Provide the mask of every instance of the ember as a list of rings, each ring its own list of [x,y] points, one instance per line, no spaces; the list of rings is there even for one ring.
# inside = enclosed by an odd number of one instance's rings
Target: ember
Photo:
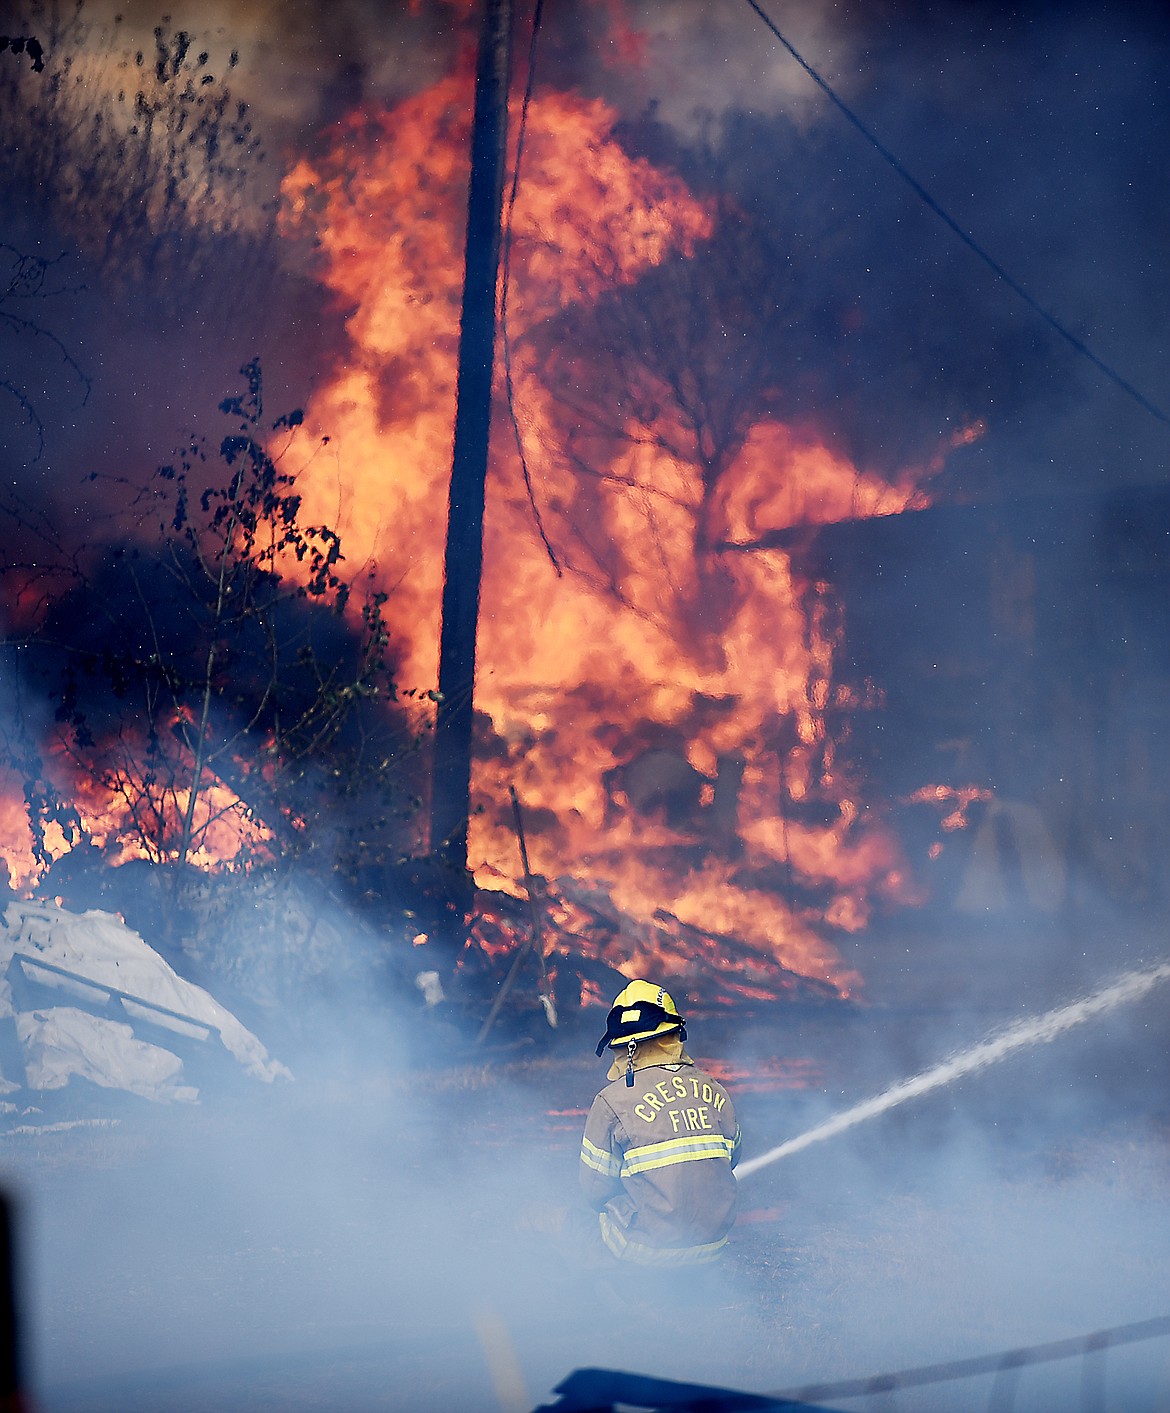
[[[941,820],[941,828],[948,832],[966,828],[968,823],[968,810],[973,803],[987,801],[993,798],[994,792],[974,785],[957,788],[944,785],[922,786],[908,797],[906,803],[936,804],[948,811]]]

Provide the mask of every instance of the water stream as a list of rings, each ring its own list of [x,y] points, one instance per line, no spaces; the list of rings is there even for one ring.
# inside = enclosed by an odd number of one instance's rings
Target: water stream
[[[987,1039],[910,1078],[893,1085],[880,1094],[834,1116],[802,1134],[738,1165],[736,1172],[740,1179],[811,1145],[834,1136],[907,1101],[944,1086],[961,1077],[986,1068],[1019,1049],[1045,1043],[1085,1021],[1141,998],[1161,981],[1170,978],[1170,961],[1123,974],[1119,979],[1088,996],[1035,1017],[1026,1018]]]

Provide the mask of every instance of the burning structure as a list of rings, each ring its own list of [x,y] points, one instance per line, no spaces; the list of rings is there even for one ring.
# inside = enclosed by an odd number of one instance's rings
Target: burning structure
[[[840,189],[813,156],[798,162],[799,121],[781,123],[776,140],[791,165],[790,213],[777,226],[778,196],[760,196],[765,161],[752,115],[726,112],[701,144],[670,114],[631,115],[638,52],[658,51],[659,24],[611,13],[538,36],[540,65],[514,85],[511,161],[519,176],[506,216],[502,349],[488,494],[469,858],[487,908],[472,936],[482,960],[515,947],[520,932],[489,894],[521,894],[508,802],[513,787],[524,804],[534,874],[545,881],[559,948],[612,968],[745,973],[743,995],[852,994],[860,980],[849,944],[881,916],[939,893],[962,824],[985,840],[1012,833],[1032,900],[1064,897],[1069,867],[1096,848],[1082,836],[1093,805],[1068,811],[1005,788],[1007,741],[1026,739],[1016,707],[1027,664],[1046,655],[1029,636],[1027,516],[972,558],[990,566],[971,654],[946,679],[999,683],[983,695],[917,689],[930,629],[863,579],[889,546],[997,513],[946,508],[997,432],[994,416],[1052,396],[1018,349],[1012,320],[981,322],[995,370],[980,396],[949,344],[929,414],[893,406],[875,328],[899,273],[871,297],[854,278],[872,247],[846,248],[824,225]],[[394,726],[425,731],[435,679],[445,497],[450,460],[471,87],[463,7],[450,7],[450,45],[427,78],[377,98],[371,79],[307,117],[281,173],[277,248],[287,277],[312,290],[331,335],[301,414],[273,434],[240,398],[229,399],[258,458],[279,466],[281,510],[325,537],[267,548],[264,573],[319,601],[325,572],[369,585],[377,617],[361,621],[355,591],[325,652],[362,652],[371,630],[411,704]],[[143,802],[157,819],[149,858],[223,871],[287,862],[297,839],[387,921],[425,967],[442,919],[426,913],[425,869],[397,866],[429,847],[417,820],[358,819],[355,848],[286,792],[289,707],[273,710],[271,683],[251,683],[244,732],[222,667],[203,676],[217,710],[173,696],[163,713],[106,737],[69,730],[68,687],[55,696],[15,747],[5,806],[6,857],[21,889],[81,841],[120,861],[143,853]],[[165,124],[167,84],[199,90],[214,64],[185,30],[155,33],[156,123]],[[611,24],[623,43],[603,98],[568,61],[575,27]],[[32,609],[26,564],[9,599],[24,634],[67,636],[61,614]],[[934,269],[912,321],[943,291],[976,320],[962,279]],[[105,572],[127,543],[148,554],[151,530],[122,518],[110,528]],[[146,223],[199,222],[186,198],[148,208]],[[930,587],[928,565],[911,598],[937,613],[962,595]],[[163,739],[179,772],[160,796],[154,762]],[[901,750],[926,714],[938,751]],[[311,790],[333,767],[324,753],[296,776]],[[426,794],[425,770],[395,762],[413,793]],[[362,670],[329,692],[375,693]],[[243,241],[249,224],[219,213],[216,229]],[[874,207],[875,230],[902,214],[893,200]],[[193,460],[190,495],[209,492],[208,472]],[[24,72],[13,90],[31,103],[39,75]],[[570,988],[588,1001],[596,992],[583,967]],[[990,632],[1009,652],[975,651]],[[239,110],[240,152],[255,151]]]
[[[53,30],[43,71],[0,49],[4,110],[19,136],[0,149],[11,262],[0,292],[0,329],[25,339],[0,372],[16,408],[4,444],[8,522],[2,844],[14,888],[119,912],[175,965],[226,969],[249,998],[329,1001],[339,955],[390,1022],[371,1034],[345,1009],[337,1043],[379,1055],[419,972],[450,971],[483,1004],[527,939],[535,899],[559,1007],[612,996],[621,972],[650,971],[722,1008],[870,995],[891,938],[956,1041],[955,998],[1007,974],[968,951],[938,984],[939,917],[1007,920],[1034,951],[1034,925],[1108,897],[1159,919],[1163,717],[1163,428],[964,252],[760,29],[754,9],[686,1],[547,6],[531,82],[516,52],[502,349],[489,473],[470,842],[479,905],[464,949],[434,961],[441,915],[423,819],[451,448],[475,9],[466,3],[221,8],[225,34],[199,40],[198,18],[88,4],[89,32]],[[128,1164],[80,1182],[91,1287],[61,1237],[45,1304],[46,1347],[89,1376],[134,1345],[99,1323],[133,1322],[149,1361],[257,1350],[308,1331],[335,1350],[321,1302],[350,1330],[387,1311],[395,1379],[435,1400],[435,1368],[450,1366],[452,1292],[520,1293],[536,1373],[553,1374],[546,1285],[518,1278],[512,1216],[517,1136],[549,1193],[590,1077],[531,1103],[538,1064],[509,1093],[412,1091],[395,1049],[390,1083],[347,1074],[305,1124],[298,1097],[159,1176]],[[1165,21],[1136,6],[1047,15],[956,6],[790,6],[795,44],[1014,278],[1145,388],[1164,366],[1163,200]],[[760,1180],[768,1338],[755,1341],[760,1387],[1014,1345],[1149,1317],[1164,1273],[1162,1199],[1110,1206],[1113,1180],[1006,1191],[974,1160],[968,1130],[929,1167],[944,1218],[922,1230],[919,1180],[898,1150],[898,1249],[930,1252],[893,1270],[884,1231],[856,1262],[836,1234],[888,1197],[858,1145]],[[840,1076],[768,1035],[771,1090],[750,1047],[731,1061],[757,1136],[815,1122]],[[152,1235],[115,1230],[107,1214],[146,1207],[169,1238],[177,1192],[194,1282],[107,1299],[111,1269],[162,1270]],[[905,1065],[886,1035],[849,1055],[854,1089]],[[224,654],[236,596],[217,573],[214,532],[258,610]],[[606,1319],[569,1301],[573,1365]],[[475,1151],[437,1154],[433,1118],[453,1115]],[[532,877],[523,878],[509,805],[512,787],[522,806]],[[218,400],[228,423],[171,450]],[[726,1381],[698,1348],[675,1376]],[[180,890],[200,925],[167,943]],[[804,1224],[801,1248],[776,1240],[778,1213]],[[49,646],[62,676],[37,679],[29,655]],[[65,247],[86,277],[51,285]],[[783,1377],[763,1363],[786,1324]],[[33,2],[17,32],[54,18]]]

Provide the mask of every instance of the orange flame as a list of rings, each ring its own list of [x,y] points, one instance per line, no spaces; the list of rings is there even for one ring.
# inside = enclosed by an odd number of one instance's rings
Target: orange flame
[[[686,417],[649,373],[640,395],[599,408],[569,405],[563,386],[612,355],[572,336],[574,318],[716,235],[716,212],[674,176],[622,150],[614,111],[599,100],[548,91],[534,97],[514,221],[508,307],[516,408],[535,491],[569,572],[558,574],[535,531],[529,496],[509,438],[496,436],[489,479],[476,698],[486,734],[475,768],[469,850],[480,883],[519,873],[507,792],[515,785],[526,811],[532,867],[547,876],[587,880],[629,919],[605,957],[623,970],[684,974],[696,953],[721,973],[727,995],[770,996],[784,991],[782,967],[845,991],[857,984],[826,935],[865,927],[876,900],[908,898],[898,846],[844,763],[840,744],[850,711],[870,709],[833,682],[842,624],[828,585],[803,582],[782,548],[744,548],[789,527],[898,512],[927,503],[923,487],[952,449],[982,433],[979,423],[956,432],[931,460],[887,480],[857,468],[813,433],[761,416],[716,478],[690,453]],[[335,126],[318,157],[298,160],[285,178],[283,232],[309,250],[313,270],[344,312],[349,347],[305,409],[309,443],[298,480],[306,519],[338,529],[353,573],[373,564],[402,642],[402,684],[425,692],[436,683],[444,533],[452,444],[472,84],[461,71],[390,110],[361,109]],[[262,848],[266,834],[227,787],[217,783],[202,800],[203,867]],[[134,852],[123,800],[56,761],[59,784],[98,847]],[[0,829],[18,882],[36,875],[12,793],[0,802]],[[484,922],[477,943],[489,959],[515,947],[516,930]],[[557,387],[546,368],[549,329],[560,330]],[[559,923],[581,942],[562,888]],[[58,857],[70,841],[51,830],[46,847]],[[598,999],[598,983],[581,979],[582,1001]],[[187,801],[180,789],[168,804],[178,818]]]
[[[577,571],[558,577],[536,533],[516,457],[496,438],[489,481],[476,700],[493,733],[476,766],[470,848],[480,879],[518,869],[506,798],[514,784],[529,814],[534,868],[596,879],[630,916],[648,918],[665,905],[678,919],[758,945],[792,969],[846,987],[854,981],[819,930],[863,928],[874,898],[903,894],[898,848],[840,766],[829,717],[859,707],[833,686],[833,658],[842,630],[825,586],[800,583],[781,549],[735,554],[713,550],[788,526],[894,513],[927,503],[921,487],[947,454],[890,482],[861,471],[809,434],[766,419],[751,428],[714,493],[683,454],[666,398],[657,415],[608,406],[602,419],[614,430],[602,485],[579,474],[565,411],[557,406],[528,333],[671,260],[684,259],[714,230],[714,214],[675,177],[625,153],[614,136],[616,114],[601,101],[547,92],[534,99],[514,228],[509,304],[515,386],[531,472],[556,537],[588,546]],[[374,561],[405,642],[404,682],[423,689],[435,683],[447,484],[450,467],[470,104],[468,79],[455,74],[389,112],[363,110],[340,123],[325,154],[299,162],[285,181],[286,232],[314,242],[319,277],[347,310],[348,354],[306,409],[309,429],[329,442],[301,472],[306,511],[339,527],[352,564]],[[668,961],[635,948],[622,964],[627,971]],[[564,365],[600,356],[587,346],[560,350]],[[951,437],[947,449],[979,434],[977,425]]]
[[[938,805],[947,811],[941,821],[941,828],[950,832],[968,827],[967,813],[972,803],[988,801],[993,798],[994,792],[986,788],[975,786],[954,787],[943,785],[925,785],[906,797],[906,803],[918,803]]]
[[[158,862],[167,850],[169,840],[177,840],[190,798],[190,790],[177,781],[174,788],[157,791],[148,804],[140,781],[123,775],[102,780],[78,768],[59,747],[49,749],[46,767],[54,790],[76,811],[77,829],[71,837],[62,825],[52,820],[45,825],[43,847],[53,861],[68,855],[78,842],[77,831],[106,856],[123,862],[134,858]],[[235,862],[263,853],[272,833],[237,794],[220,781],[210,780],[203,783],[195,802],[192,823],[194,846],[187,859],[193,867],[208,870],[229,867]],[[34,855],[21,783],[9,770],[0,777],[0,857],[7,866],[12,888],[25,893],[38,881],[45,867]],[[133,815],[157,810],[156,840],[157,849],[145,843]],[[122,739],[96,754],[132,761],[134,742]],[[145,742],[141,742],[141,759],[146,759]]]

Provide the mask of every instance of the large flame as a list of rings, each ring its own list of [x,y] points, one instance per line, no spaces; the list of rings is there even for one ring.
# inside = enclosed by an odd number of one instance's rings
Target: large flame
[[[605,959],[628,971],[740,970],[740,994],[781,994],[777,965],[845,992],[856,983],[829,938],[865,927],[876,899],[909,899],[896,840],[843,761],[849,713],[868,708],[833,680],[842,623],[830,586],[802,581],[776,534],[794,526],[893,513],[925,503],[923,487],[948,452],[888,479],[856,467],[814,430],[755,413],[715,458],[664,373],[642,361],[636,388],[623,388],[623,350],[600,346],[591,315],[718,238],[718,212],[672,175],[622,149],[614,111],[601,101],[547,91],[532,100],[521,183],[510,230],[507,302],[514,404],[532,496],[498,397],[489,481],[475,704],[482,718],[473,783],[470,860],[485,887],[520,873],[508,787],[523,800],[533,869],[555,880],[565,932],[579,938],[568,899],[593,888],[629,926]],[[298,160],[284,182],[284,234],[310,246],[314,270],[344,312],[348,345],[306,408],[307,446],[298,482],[307,519],[339,530],[352,572],[373,566],[402,646],[401,683],[422,692],[435,688],[448,487],[451,461],[471,109],[471,79],[458,72],[390,110],[362,109],[336,125],[315,157]],[[200,803],[207,865],[263,846],[263,831],[227,787],[217,782]],[[132,848],[118,789],[61,768],[59,783],[95,844]],[[17,881],[28,882],[38,867],[25,846],[7,847]],[[71,847],[65,833],[51,830],[45,846],[55,857]],[[20,834],[13,807],[0,821],[4,838]]]
[[[550,92],[534,99],[514,221],[508,302],[515,396],[529,469],[553,546],[570,570],[560,576],[542,542],[499,403],[488,493],[476,701],[492,732],[475,765],[470,851],[476,869],[517,874],[516,847],[505,803],[514,784],[529,813],[533,866],[547,875],[595,879],[635,919],[666,908],[675,919],[754,942],[789,967],[847,988],[851,981],[825,931],[864,927],[874,897],[903,891],[898,849],[840,767],[830,723],[855,707],[833,683],[833,656],[841,629],[825,586],[801,583],[782,549],[732,550],[784,526],[892,513],[923,502],[922,482],[942,462],[905,470],[895,483],[863,473],[812,434],[766,418],[751,427],[716,483],[685,452],[686,438],[665,394],[652,421],[644,406],[567,407],[541,363],[556,359],[563,393],[567,371],[604,355],[571,339],[574,315],[668,260],[685,259],[714,229],[715,213],[673,176],[627,154],[614,137],[616,115],[603,102]],[[315,238],[321,278],[348,310],[349,352],[306,411],[309,428],[330,443],[304,470],[302,484],[310,514],[338,521],[352,562],[374,561],[408,648],[403,675],[416,688],[435,684],[467,177],[469,83],[454,75],[391,111],[360,111],[338,126],[322,156],[300,161],[285,183],[289,232]],[[648,958],[632,943],[625,964],[679,968],[680,958]],[[542,333],[552,326],[562,338],[551,354]],[[586,469],[575,436],[591,443]]]

